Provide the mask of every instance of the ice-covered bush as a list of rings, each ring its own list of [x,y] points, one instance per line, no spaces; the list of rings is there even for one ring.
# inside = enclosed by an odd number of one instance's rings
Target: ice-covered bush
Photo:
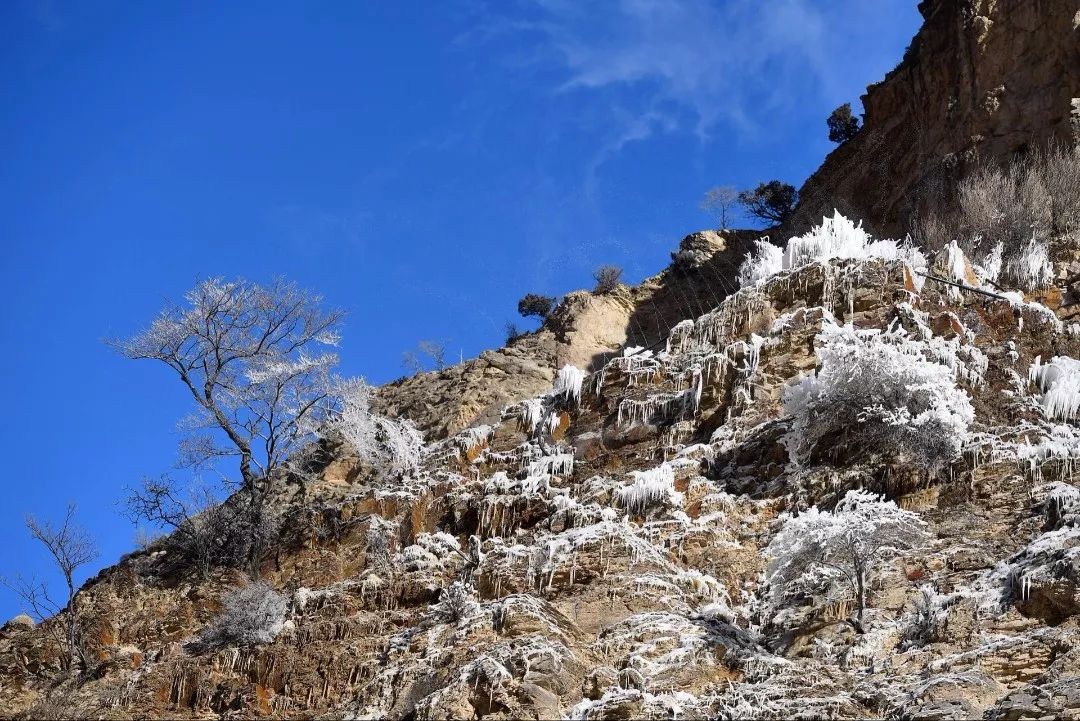
[[[475,587],[471,584],[460,581],[455,581],[442,592],[438,601],[432,605],[432,610],[437,617],[449,623],[455,623],[472,615],[479,609]]]
[[[892,240],[875,240],[861,227],[836,211],[832,218],[823,218],[821,225],[813,227],[806,235],[792,237],[783,248],[763,239],[756,242],[755,248],[747,257],[740,269],[740,282],[743,287],[755,285],[782,271],[794,270],[815,262],[823,262],[833,259],[863,259],[902,260],[916,268],[926,268],[926,258],[909,243]]]
[[[416,469],[420,464],[424,449],[423,436],[410,421],[390,419],[371,410],[372,387],[360,378],[343,382],[339,390],[341,405],[339,414],[327,427],[324,433],[338,432],[361,458],[378,468],[407,473]]]
[[[784,410],[794,421],[784,441],[794,462],[805,464],[826,460],[828,450],[839,448],[864,454],[871,459],[903,462],[933,472],[958,455],[975,414],[966,392],[957,386],[952,369],[926,357],[926,344],[910,339],[901,331],[857,331],[850,326],[826,325],[817,339],[820,370],[784,390]]]
[[[907,647],[918,647],[945,639],[948,629],[950,609],[957,605],[964,597],[959,593],[940,593],[931,584],[925,584],[919,587],[919,592],[904,620],[903,629],[903,644]]]
[[[830,513],[813,507],[795,516],[787,517],[781,530],[765,550],[769,560],[766,573],[771,602],[778,608],[793,598],[811,596],[829,602],[854,601],[857,610],[856,621],[862,629],[868,586],[874,573],[886,562],[903,552],[923,546],[928,540],[924,523],[917,514],[900,508],[893,502],[866,491],[852,489]]]
[[[255,582],[225,594],[222,599],[222,610],[200,634],[200,643],[211,648],[230,645],[246,646],[271,643],[284,627],[287,609],[287,600],[265,582]]]

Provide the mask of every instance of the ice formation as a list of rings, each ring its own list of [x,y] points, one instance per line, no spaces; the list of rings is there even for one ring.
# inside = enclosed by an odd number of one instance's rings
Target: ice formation
[[[1037,356],[1029,370],[1029,379],[1041,389],[1041,405],[1047,418],[1051,420],[1074,420],[1080,415],[1080,361],[1066,356],[1055,356],[1046,363],[1042,363],[1041,356]]]
[[[553,394],[564,398],[568,402],[572,402],[575,406],[580,404],[583,383],[586,376],[585,372],[570,364],[566,364],[558,372],[554,384]]]
[[[915,269],[923,269],[927,266],[925,257],[909,243],[892,240],[873,240],[866,231],[836,211],[832,218],[823,218],[821,225],[815,227],[807,234],[790,238],[783,250],[766,240],[757,240],[755,249],[747,258],[740,270],[740,283],[744,287],[757,285],[780,272],[794,270],[815,262],[822,262],[834,259],[879,259],[889,261],[902,260]]]
[[[673,469],[666,463],[646,471],[631,471],[633,482],[616,490],[615,496],[618,505],[634,515],[642,515],[650,508],[656,506],[678,507],[682,503],[682,494],[675,490]]]
[[[1024,290],[1031,291],[1045,288],[1051,284],[1054,276],[1053,265],[1049,257],[1049,253],[1046,243],[1033,237],[1021,251],[1014,254],[1006,264],[1006,271]]]

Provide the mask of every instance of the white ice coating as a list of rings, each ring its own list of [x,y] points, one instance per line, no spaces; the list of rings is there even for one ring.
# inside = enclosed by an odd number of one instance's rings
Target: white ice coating
[[[967,260],[964,253],[955,240],[951,240],[946,249],[946,263],[949,276],[949,279],[961,284],[968,285],[967,270]],[[961,290],[953,286],[948,286],[948,294],[954,300],[961,300],[963,296]]]
[[[537,428],[544,419],[546,415],[544,405],[542,398],[536,398],[523,401],[522,408],[521,421],[523,426],[528,430],[530,434],[534,434]]]
[[[1055,356],[1045,364],[1041,362],[1041,356],[1037,356],[1031,366],[1029,372],[1029,379],[1038,386],[1042,393],[1040,402],[1046,417],[1050,420],[1074,420],[1080,415],[1080,361],[1066,356]]]
[[[673,470],[669,464],[665,463],[655,468],[644,471],[634,471],[630,474],[633,480],[631,484],[615,490],[616,504],[633,515],[642,515],[650,508],[655,506],[676,507],[681,506],[683,495],[675,490],[675,480]]]
[[[571,451],[570,453],[556,453],[552,455],[544,456],[530,463],[528,467],[528,476],[542,476],[546,475],[563,476],[567,476],[573,473],[574,461],[574,456]]]
[[[553,393],[557,396],[561,396],[568,402],[572,401],[575,406],[580,404],[583,383],[586,376],[585,372],[573,365],[567,363],[559,370],[555,379]]]
[[[671,421],[694,415],[697,411],[703,391],[703,379],[700,369],[692,369],[691,374],[691,386],[679,392],[657,394],[641,400],[631,399],[624,399],[620,401],[617,411],[617,424],[631,426],[637,424],[646,424],[655,419],[661,422]]]
[[[981,267],[986,280],[991,281],[996,281],[999,277],[1002,269],[1003,257],[1003,244],[999,241],[992,249],[983,260]]]
[[[1031,291],[1047,287],[1052,283],[1054,276],[1053,265],[1049,257],[1049,252],[1045,242],[1032,238],[1022,251],[1013,255],[1006,265],[1006,269],[1011,277],[1015,279],[1024,290]]]
[[[835,210],[832,218],[823,218],[821,225],[813,227],[807,234],[790,238],[783,250],[764,239],[757,241],[755,249],[747,258],[740,270],[740,283],[744,287],[757,285],[780,272],[794,270],[815,262],[823,262],[834,259],[880,259],[888,261],[902,260],[915,269],[926,269],[926,257],[909,243],[885,239],[876,241],[861,227],[861,222],[857,225]]]

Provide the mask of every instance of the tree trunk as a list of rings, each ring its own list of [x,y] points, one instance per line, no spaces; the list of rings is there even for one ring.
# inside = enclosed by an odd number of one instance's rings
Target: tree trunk
[[[69,672],[74,670],[76,666],[77,644],[76,638],[77,634],[77,614],[74,601],[75,595],[75,591],[71,576],[66,576],[66,580],[69,592],[68,599],[68,640]]]
[[[866,602],[865,576],[863,572],[859,571],[856,575],[857,583],[857,615],[855,627],[858,633],[864,633],[863,619]]]

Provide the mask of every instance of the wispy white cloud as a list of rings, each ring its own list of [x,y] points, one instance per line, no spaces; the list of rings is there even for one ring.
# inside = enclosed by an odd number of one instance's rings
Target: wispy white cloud
[[[566,92],[582,89],[607,91],[616,96],[623,109],[638,108],[634,124],[663,112],[667,122],[651,124],[656,129],[684,128],[689,122],[694,133],[705,140],[720,121],[744,133],[756,133],[766,116],[784,108],[805,92],[832,92],[836,84],[835,71],[827,55],[827,23],[822,11],[811,0],[779,0],[767,3],[745,0],[720,3],[703,0],[618,0],[612,3],[583,3],[570,0],[535,0],[543,18],[530,28],[542,33],[550,54],[569,74],[559,89]]]
[[[766,137],[784,122],[784,114],[799,105],[852,101],[873,76],[851,83],[858,74],[850,61],[855,54],[879,66],[875,44],[881,24],[908,0],[837,0],[827,3],[814,0],[616,0],[601,2],[572,0],[522,0],[514,5],[497,3],[488,7],[482,21],[460,41],[479,42],[511,38],[518,42],[502,46],[514,66],[531,66],[548,91],[564,97],[575,95],[604,110],[587,114],[605,129],[594,156],[587,164],[586,187],[593,185],[599,168],[631,144],[665,133],[687,132],[706,143],[722,133],[750,142]],[[886,68],[900,58],[889,58]]]

